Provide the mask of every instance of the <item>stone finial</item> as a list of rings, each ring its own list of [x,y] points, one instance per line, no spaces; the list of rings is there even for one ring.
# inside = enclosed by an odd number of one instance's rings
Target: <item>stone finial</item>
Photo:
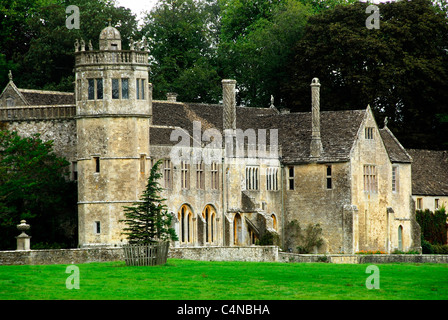
[[[88,44],[89,48],[89,51],[93,51],[93,46],[90,39]]]
[[[108,26],[111,27],[111,22],[112,20],[109,16],[108,21]]]
[[[274,104],[274,97],[275,96],[271,95],[270,102],[270,108],[274,108],[275,107]]]
[[[178,94],[172,92],[168,92],[167,95],[167,101],[176,102],[177,100],[177,98]]]
[[[130,44],[130,48],[131,52],[133,50],[135,50],[135,46],[133,38],[132,40],[131,38],[129,42]]]
[[[17,241],[17,250],[30,250],[30,239],[31,237],[24,232],[30,229],[30,225],[26,224],[26,220],[21,220],[21,224],[17,225],[17,229],[22,232],[20,235],[16,237]]]
[[[386,128],[388,123],[388,119],[387,115],[384,119],[384,128]]]
[[[13,79],[12,72],[13,71],[9,70],[8,77],[11,82]]]
[[[81,43],[80,41],[81,45],[81,51],[85,51],[85,42],[81,37]]]
[[[75,50],[75,52],[77,52],[79,51],[79,42],[77,38],[74,44]]]

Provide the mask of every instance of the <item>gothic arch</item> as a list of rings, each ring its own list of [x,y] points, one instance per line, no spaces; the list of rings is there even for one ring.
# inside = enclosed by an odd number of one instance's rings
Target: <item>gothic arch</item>
[[[234,231],[234,245],[241,245],[242,243],[242,219],[240,214],[238,213],[236,213],[234,217],[233,223]]]
[[[278,231],[278,224],[276,215],[273,213],[272,215],[271,213],[271,217],[273,220],[273,229],[277,231]]]
[[[193,221],[194,215],[192,208],[189,204],[183,204],[180,208],[178,212],[179,228],[179,240],[181,244],[188,244],[194,242],[194,232],[195,230]]]
[[[403,229],[402,225],[399,225],[398,230],[398,250],[403,251]]]
[[[213,205],[209,204],[207,204],[204,208],[202,212],[202,216],[205,222],[205,242],[211,244],[216,242],[217,236],[216,238],[217,232],[217,225],[216,220],[217,216],[216,209]]]

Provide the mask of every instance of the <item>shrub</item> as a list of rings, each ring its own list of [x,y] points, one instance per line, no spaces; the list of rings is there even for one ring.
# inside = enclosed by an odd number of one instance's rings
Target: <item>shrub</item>
[[[421,254],[417,251],[413,250],[406,251],[408,252],[401,251],[397,249],[396,249],[391,253],[394,254]]]
[[[292,220],[287,224],[285,232],[288,236],[285,242],[286,250],[291,250],[295,247],[298,253],[305,254],[311,253],[311,252],[315,247],[319,248],[323,243],[322,233],[322,229],[319,224],[308,224],[307,228],[304,231],[297,220]]]
[[[435,255],[436,254],[448,254],[448,245],[442,245],[436,244],[438,245],[432,245],[432,247]]]
[[[422,253],[425,254],[433,254],[434,252],[432,245],[428,241],[424,240],[421,241],[422,249]]]
[[[259,241],[255,244],[260,245],[274,245],[278,243],[278,235],[272,232],[266,231]]]
[[[362,250],[355,253],[356,254],[362,254],[366,255],[371,254],[386,254],[386,252],[378,250]]]
[[[447,228],[446,223],[447,219],[447,215],[444,207],[442,207],[434,212],[434,213],[427,209],[423,211],[418,209],[416,212],[416,219],[420,226],[423,239],[433,244],[447,244]]]

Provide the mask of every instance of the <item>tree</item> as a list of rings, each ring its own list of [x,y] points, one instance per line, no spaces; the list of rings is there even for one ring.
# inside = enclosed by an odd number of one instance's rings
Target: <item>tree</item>
[[[53,141],[44,142],[40,139],[38,134],[28,137],[20,137],[17,133],[4,130],[0,132],[0,229],[0,247],[4,249],[12,249],[15,245],[14,237],[17,233],[16,225],[24,218],[32,226],[30,233],[33,237],[33,242],[47,242],[51,243],[58,242],[66,246],[75,246],[74,234],[68,234],[58,226],[63,223],[71,225],[76,224],[77,216],[77,203],[76,184],[66,179],[69,162],[53,154]]]
[[[146,188],[141,196],[140,201],[133,204],[133,206],[125,206],[124,209],[126,219],[119,221],[126,223],[123,234],[127,235],[130,244],[138,243],[147,244],[155,243],[159,241],[174,240],[178,239],[174,229],[171,227],[172,217],[167,211],[165,203],[163,203],[166,199],[160,197],[159,193],[163,190],[159,185],[158,180],[162,176],[159,171],[159,165],[163,162],[160,160],[155,163],[151,169]]]
[[[414,0],[379,4],[380,15],[380,29],[367,29],[364,24],[368,15],[364,12],[368,4],[359,2],[349,6],[338,6],[315,15],[309,19],[305,35],[296,45],[294,59],[290,60],[289,73],[283,80],[281,87],[287,105],[294,111],[310,111],[310,92],[309,85],[312,78],[318,77],[322,83],[321,94],[321,106],[323,110],[364,109],[369,103],[379,121],[387,117],[389,127],[406,148],[446,148],[448,141],[447,115],[448,83],[448,26],[446,12],[435,6],[428,0]]]
[[[218,102],[221,91],[221,79],[217,72],[216,57],[216,30],[217,12],[216,7],[212,1],[203,0],[199,1],[193,0],[182,1],[178,0],[161,0],[145,18],[141,34],[147,41],[150,54],[151,80],[154,84],[153,95],[155,99],[165,99],[167,92],[174,92],[178,94],[179,100],[193,102]]]
[[[262,107],[269,107],[271,94],[275,99],[275,106],[284,106],[280,85],[288,73],[288,62],[294,59],[294,46],[302,38],[308,18],[314,14],[331,8],[338,4],[349,4],[355,0],[335,0],[331,1],[307,0],[265,1],[251,0],[223,0],[219,2],[222,15],[219,49],[220,63],[224,77],[237,79],[238,102],[247,106]]]
[[[0,15],[7,18],[0,21],[0,52],[11,66],[14,62],[15,80],[21,87],[28,88],[67,91],[73,91],[74,45],[75,40],[83,38],[87,43],[91,40],[94,48],[98,48],[99,35],[102,29],[107,26],[109,17],[112,19],[112,24],[118,26],[122,37],[123,46],[127,47],[130,38],[134,37],[137,29],[137,22],[136,18],[129,9],[116,6],[115,0],[13,0],[11,6],[0,6]],[[75,5],[79,7],[80,13],[80,29],[68,29],[65,22],[67,15],[65,9],[70,5]],[[7,79],[7,68],[2,68],[0,63],[1,78]]]
[[[416,219],[420,226],[421,230],[422,240],[427,241],[432,244],[447,244],[447,220],[448,216],[444,207],[432,212],[428,209],[424,210],[416,210]]]

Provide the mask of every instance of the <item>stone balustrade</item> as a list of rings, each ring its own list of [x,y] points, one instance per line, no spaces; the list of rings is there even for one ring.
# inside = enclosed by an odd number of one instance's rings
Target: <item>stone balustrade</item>
[[[103,51],[91,50],[93,51],[79,51],[75,53],[76,61],[76,66],[86,65],[90,65],[121,64],[137,64],[148,65],[148,52],[129,50]]]
[[[0,121],[11,121],[34,120],[64,119],[73,118],[76,114],[76,105],[59,105],[57,106],[30,106],[12,107],[0,108]]]

